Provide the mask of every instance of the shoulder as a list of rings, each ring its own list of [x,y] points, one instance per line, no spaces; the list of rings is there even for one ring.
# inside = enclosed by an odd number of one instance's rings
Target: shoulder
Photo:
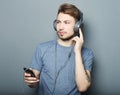
[[[36,51],[40,53],[42,53],[46,52],[46,50],[55,46],[56,41],[54,40],[49,41],[40,43],[39,43],[37,47],[36,46]]]
[[[54,40],[45,42],[39,44],[38,47],[44,48],[49,47],[55,45],[56,41]]]

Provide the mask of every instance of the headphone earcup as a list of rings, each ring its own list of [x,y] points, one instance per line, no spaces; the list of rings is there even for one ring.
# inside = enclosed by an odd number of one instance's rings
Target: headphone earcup
[[[57,31],[56,26],[56,20],[54,20],[53,25],[53,29],[54,27],[55,31]]]
[[[78,32],[81,25],[81,21],[77,21],[75,24],[74,28],[74,32]]]
[[[76,22],[74,28],[75,37],[76,36],[80,36],[79,31],[80,26],[81,28],[82,21],[80,20]]]

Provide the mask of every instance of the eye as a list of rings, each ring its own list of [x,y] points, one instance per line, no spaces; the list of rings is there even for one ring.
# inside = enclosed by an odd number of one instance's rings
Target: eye
[[[70,24],[70,21],[64,21],[65,24]]]
[[[56,19],[56,23],[59,24],[61,22],[57,20]]]

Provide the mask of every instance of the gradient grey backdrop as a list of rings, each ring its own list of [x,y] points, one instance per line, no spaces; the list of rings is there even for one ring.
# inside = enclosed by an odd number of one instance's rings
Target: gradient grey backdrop
[[[36,95],[36,89],[31,89],[24,84],[23,77],[23,67],[25,66],[27,67],[30,63],[32,55],[38,43],[54,39],[56,38],[56,34],[53,28],[53,21],[56,17],[56,13],[59,5],[65,2],[68,2],[74,4],[83,11],[84,15],[85,31],[84,35],[85,37],[85,45],[92,49],[95,55],[94,64],[93,75],[92,73],[93,81],[91,87],[89,90],[89,95],[120,95],[120,39],[120,10],[119,3],[120,5],[120,0],[0,0],[0,95],[7,95],[8,92],[11,95]]]

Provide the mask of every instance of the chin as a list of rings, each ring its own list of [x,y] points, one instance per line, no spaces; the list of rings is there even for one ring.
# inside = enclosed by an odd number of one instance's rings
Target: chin
[[[68,41],[72,39],[73,38],[68,37],[66,38],[59,38],[64,41]]]
[[[73,34],[72,36],[66,37],[61,37],[59,36],[60,39],[64,41],[68,41],[72,39],[74,36]]]

